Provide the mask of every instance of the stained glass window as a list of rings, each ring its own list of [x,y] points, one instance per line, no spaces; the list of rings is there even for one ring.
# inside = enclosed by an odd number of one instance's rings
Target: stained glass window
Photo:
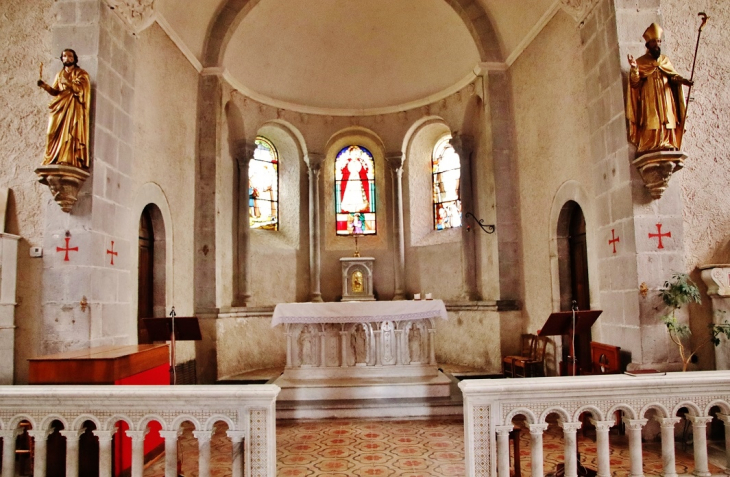
[[[449,142],[451,136],[447,136],[438,141],[433,151],[432,160],[433,194],[433,207],[434,227],[437,231],[461,226],[461,220],[462,216],[460,194],[460,158]]]
[[[256,147],[253,158],[249,163],[249,215],[251,228],[271,230],[278,230],[278,154],[273,144],[264,137],[258,136],[255,141]]]
[[[375,173],[373,156],[365,147],[353,145],[343,148],[338,154],[335,161],[335,187],[336,229],[337,235],[372,235],[376,233]]]

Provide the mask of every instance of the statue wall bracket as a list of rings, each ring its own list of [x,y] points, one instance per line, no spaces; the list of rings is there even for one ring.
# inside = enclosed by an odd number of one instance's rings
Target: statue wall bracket
[[[54,164],[39,166],[34,172],[39,176],[39,182],[49,187],[54,199],[59,205],[63,211],[69,213],[77,201],[78,193],[86,179],[90,176],[89,172],[77,167],[73,166]]]
[[[684,160],[689,156],[681,151],[658,151],[644,154],[638,157],[633,161],[653,199],[659,199],[667,188],[671,177],[673,173],[683,168]]]

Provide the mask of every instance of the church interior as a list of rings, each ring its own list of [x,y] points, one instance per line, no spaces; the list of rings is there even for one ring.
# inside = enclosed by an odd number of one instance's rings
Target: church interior
[[[6,154],[0,178],[0,384],[38,384],[39,358],[165,342],[146,320],[176,317],[180,334],[172,343],[176,383],[205,385],[273,383],[283,373],[280,401],[447,397],[459,379],[566,375],[595,373],[597,356],[615,355],[614,372],[730,370],[730,349],[724,336],[706,346],[709,327],[725,323],[730,297],[730,215],[727,121],[730,117],[730,70],[726,65],[730,4],[705,0],[368,0],[33,0],[1,1],[0,145]],[[645,31],[654,21],[664,29],[653,37],[685,82],[675,147],[644,156],[633,142],[631,113],[633,70],[649,45]],[[683,341],[694,356],[682,353],[662,320],[669,314],[660,294],[676,274],[685,274],[697,285],[698,301],[674,310],[675,323],[692,332]],[[76,164],[50,154],[53,127],[84,129]],[[73,89],[78,116],[59,116],[65,71],[75,69],[86,89]],[[547,318],[571,316],[574,309],[588,320],[572,346],[568,329]],[[327,417],[327,411],[281,407],[283,417]],[[329,377],[341,384],[303,391],[292,383]],[[505,359],[532,353],[538,365]],[[167,380],[166,353],[156,379]],[[365,316],[381,316],[379,324],[357,322]],[[399,392],[394,380],[418,383]],[[375,384],[348,391],[356,380]]]

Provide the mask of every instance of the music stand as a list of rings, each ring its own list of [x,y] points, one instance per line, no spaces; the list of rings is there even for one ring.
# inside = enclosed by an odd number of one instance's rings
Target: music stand
[[[151,340],[156,341],[171,341],[171,370],[173,377],[173,384],[175,384],[175,375],[174,370],[175,364],[175,342],[178,340],[202,340],[202,337],[197,317],[173,317],[153,318],[146,318],[142,319]]]
[[[602,310],[587,310],[585,311],[567,311],[555,312],[550,315],[541,330],[537,331],[539,336],[571,335],[569,364],[572,368],[572,374],[574,377],[576,373],[576,369],[575,345],[574,340],[575,334],[580,334],[587,333],[602,312]],[[575,313],[575,326],[572,325]]]

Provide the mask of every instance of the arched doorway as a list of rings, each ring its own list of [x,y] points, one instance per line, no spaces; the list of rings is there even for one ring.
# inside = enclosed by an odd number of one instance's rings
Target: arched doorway
[[[147,330],[142,321],[143,318],[160,317],[165,316],[165,306],[166,302],[165,295],[165,238],[164,225],[161,212],[155,204],[149,204],[144,209],[140,217],[138,241],[138,294],[137,335],[139,344],[151,343]]]
[[[586,223],[584,214],[579,204],[573,201],[568,201],[561,210],[558,222],[558,250],[560,277],[560,311],[571,311],[574,302],[578,310],[590,310],[590,296],[586,234]],[[578,368],[589,370],[591,365],[590,347],[591,335],[590,332],[575,336],[575,346]],[[563,339],[562,353],[563,363],[567,363],[571,336],[565,335]],[[566,366],[562,367],[567,370]]]

